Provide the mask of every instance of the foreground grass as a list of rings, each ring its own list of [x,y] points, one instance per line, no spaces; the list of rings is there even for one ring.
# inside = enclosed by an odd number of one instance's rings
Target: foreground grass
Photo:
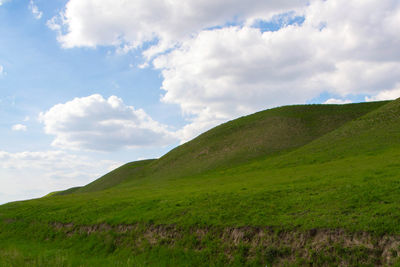
[[[10,243],[2,243],[0,246],[0,266],[14,266],[19,267],[42,266],[46,267],[63,266],[105,266],[103,267],[114,266],[175,266],[179,265],[192,266],[200,266],[204,264],[204,256],[200,255],[180,249],[170,249],[162,247],[151,249],[145,253],[142,251],[133,251],[126,248],[114,249],[104,248],[103,241],[99,238],[93,238],[93,240],[88,240],[88,238],[72,238],[73,242],[80,243],[82,246],[71,246],[61,241],[56,243],[51,241],[41,240],[41,243],[35,242],[16,240]],[[84,244],[89,242],[89,246]]]
[[[274,169],[266,164],[257,163],[257,168],[250,172],[251,165],[244,165],[237,168],[184,179],[170,180],[155,185],[145,180],[138,181],[129,189],[114,189],[97,193],[70,195],[7,204],[0,208],[0,240],[3,245],[0,249],[0,263],[7,267],[7,259],[14,257],[16,261],[26,262],[26,266],[79,266],[83,264],[87,266],[170,266],[179,265],[186,266],[223,265],[230,264],[239,266],[244,264],[257,266],[261,264],[276,262],[276,258],[293,256],[290,247],[274,247],[252,252],[249,259],[247,246],[238,244],[229,249],[222,249],[228,244],[215,234],[210,234],[209,240],[201,241],[188,234],[179,244],[164,242],[162,238],[154,244],[145,243],[137,244],[137,240],[145,234],[145,229],[151,225],[173,225],[185,233],[194,229],[223,229],[227,227],[254,226],[269,226],[276,233],[289,230],[301,233],[314,229],[343,229],[347,232],[368,232],[375,236],[400,234],[400,194],[399,163],[400,149],[393,148],[377,155],[359,156],[316,164]],[[73,223],[75,227],[100,224],[121,225],[140,224],[142,230],[127,235],[109,231],[90,234],[77,232],[71,235],[66,231],[51,226],[53,222]],[[340,252],[344,258],[359,255],[350,262],[362,261],[371,252],[363,246]],[[290,260],[291,264],[302,263],[303,256]],[[333,258],[320,259],[321,264],[329,263]],[[340,242],[335,249],[341,248]]]
[[[0,218],[19,221],[54,222],[71,223],[85,225],[105,222],[112,225],[119,224],[130,224],[138,222],[160,224],[178,224],[182,226],[210,225],[217,226],[269,226],[286,229],[301,228],[305,229],[320,228],[341,228],[355,231],[360,230],[382,233],[400,233],[400,226],[395,219],[400,217],[400,165],[398,161],[400,149],[392,148],[384,153],[373,156],[358,156],[317,164],[308,164],[301,166],[274,169],[266,164],[245,165],[237,168],[184,179],[170,179],[154,185],[151,181],[143,180],[130,184],[130,188],[120,188],[91,193],[61,196],[7,204],[0,208]],[[254,167],[253,172],[247,169]]]

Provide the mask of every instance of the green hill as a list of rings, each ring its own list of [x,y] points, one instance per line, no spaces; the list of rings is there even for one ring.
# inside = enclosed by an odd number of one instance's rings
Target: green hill
[[[117,185],[125,181],[130,178],[139,176],[142,170],[152,162],[155,160],[144,160],[128,163],[114,170],[98,179],[87,185],[70,193],[81,192],[92,192],[106,189]]]
[[[270,157],[285,153],[300,147],[348,122],[361,116],[387,103],[387,102],[364,103],[343,105],[302,105],[281,107],[263,111],[225,123],[174,149],[159,159],[152,161],[135,162],[127,164],[119,168],[88,185],[73,192],[92,192],[106,189],[141,177],[154,178],[180,177],[197,174],[217,169],[227,168],[261,158]],[[70,192],[60,192],[59,194],[66,194]]]
[[[298,150],[288,157],[315,162],[318,158],[318,161],[325,161],[352,156],[363,155],[375,155],[388,149],[396,147],[400,145],[400,99],[387,104],[384,106],[354,120],[307,145]]]
[[[230,167],[256,159],[287,152],[300,147],[348,122],[361,116],[385,104],[387,102],[366,103],[345,105],[302,105],[281,107],[263,111],[225,123],[203,134],[191,141],[178,147],[151,164],[154,172],[169,173],[174,176],[191,175],[214,169]]]
[[[223,124],[179,147],[157,160],[131,163],[121,167],[90,184],[67,194],[26,201],[10,203],[0,206],[0,265],[11,266],[242,266],[297,266],[302,265],[325,266],[369,266],[392,265],[399,263],[400,247],[400,176],[400,99],[396,101],[339,105],[311,105],[282,107],[261,112]]]

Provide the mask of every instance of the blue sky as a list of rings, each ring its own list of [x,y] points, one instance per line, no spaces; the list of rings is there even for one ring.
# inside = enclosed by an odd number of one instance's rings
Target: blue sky
[[[40,9],[44,14],[41,19],[36,19],[28,8],[26,1],[11,1],[0,8],[0,60],[5,72],[2,76],[0,84],[1,96],[1,111],[2,115],[0,144],[2,148],[12,152],[24,150],[36,151],[50,148],[52,137],[47,135],[43,134],[43,127],[37,120],[38,114],[49,109],[56,104],[66,102],[76,97],[83,97],[98,93],[106,97],[115,95],[124,99],[125,104],[137,107],[146,107],[146,112],[158,120],[176,127],[181,127],[184,122],[181,117],[177,106],[159,102],[161,81],[160,72],[149,69],[140,69],[136,67],[143,62],[140,51],[133,51],[123,55],[116,53],[115,48],[109,47],[63,49],[57,41],[55,32],[46,27],[46,20],[62,8],[66,1],[58,1],[58,6],[51,6],[41,5]],[[123,161],[131,160],[137,157],[155,156],[167,150],[157,148],[149,153],[145,151],[140,152],[132,151],[126,156],[121,157]],[[12,125],[21,123],[28,126],[29,131],[16,133],[11,130]],[[120,158],[118,153],[112,157]],[[24,121],[26,117],[30,117],[29,121]]]
[[[223,122],[264,109],[287,104],[322,103],[335,104],[396,98],[400,96],[400,38],[396,26],[400,21],[400,5],[397,0],[370,1],[366,3],[359,0],[270,1],[252,0],[245,5],[240,0],[214,1],[188,1],[184,10],[180,3],[169,3],[165,1],[79,0],[54,1],[0,0],[0,161],[0,203],[41,196],[49,192],[87,183],[119,165],[134,160],[159,157],[174,147]]]

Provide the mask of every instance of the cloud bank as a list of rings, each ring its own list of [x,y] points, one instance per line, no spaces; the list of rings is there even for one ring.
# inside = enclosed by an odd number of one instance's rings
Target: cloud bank
[[[0,203],[4,203],[11,200],[24,199],[44,196],[51,191],[62,190],[73,186],[84,185],[107,172],[121,165],[121,163],[108,160],[97,160],[84,156],[73,155],[62,151],[45,151],[29,152],[29,151],[13,153],[5,151],[0,151]]]

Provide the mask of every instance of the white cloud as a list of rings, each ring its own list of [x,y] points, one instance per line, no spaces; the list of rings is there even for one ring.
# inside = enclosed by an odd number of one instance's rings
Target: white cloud
[[[41,19],[41,18],[43,14],[39,9],[37,5],[35,4],[33,0],[30,0],[29,4],[29,8],[36,19]]]
[[[122,163],[108,160],[97,160],[84,156],[73,155],[62,151],[49,151],[29,152],[29,151],[14,153],[4,151],[0,151],[0,203],[4,203],[8,201],[39,197],[43,196],[51,191],[62,190],[73,186],[84,185],[117,167]]]
[[[351,100],[339,99],[331,98],[327,100],[322,104],[345,104],[352,103],[352,101]]]
[[[63,12],[52,21],[58,23],[60,32],[59,40],[64,47],[111,45],[123,46],[134,48],[139,46],[146,42],[160,40],[159,46],[150,48],[151,54],[163,51],[177,42],[184,39],[205,28],[224,24],[228,21],[248,19],[254,17],[269,17],[274,13],[289,10],[303,6],[309,1],[305,0],[275,0],[271,1],[255,0],[244,1],[240,0],[218,1],[207,0],[203,1],[194,0],[182,1],[152,0],[134,0],[130,1],[118,0],[69,0]]]
[[[16,124],[12,126],[12,130],[15,131],[25,131],[27,130],[27,126],[22,124]]]
[[[156,68],[161,70],[164,79],[162,88],[166,91],[162,101],[178,104],[192,122],[181,130],[182,139],[186,140],[221,122],[265,108],[285,104],[302,103],[325,92],[345,97],[350,94],[365,94],[372,95],[391,88],[400,81],[400,35],[395,33],[396,24],[400,19],[400,2],[395,0],[373,1],[344,0],[314,1],[304,11],[304,24],[288,26],[274,32],[265,32],[246,26],[229,27],[204,31],[183,42],[181,46],[169,53],[156,57],[153,63]]]
[[[376,95],[371,97],[365,97],[365,100],[368,101],[377,101],[388,100],[392,100],[396,99],[400,97],[400,82],[396,87],[396,88],[389,90],[385,90],[380,92]]]
[[[148,62],[144,62],[144,63],[138,65],[138,68],[143,69],[150,67],[149,66]]]
[[[233,27],[201,32],[197,37],[183,43],[182,47],[166,55],[160,56],[154,60],[154,66],[162,71],[164,79],[162,87],[166,92],[162,100],[168,103],[174,103],[179,105],[185,114],[194,115],[193,125],[189,125],[184,128],[183,136],[185,140],[217,124],[241,115],[248,114],[269,107],[289,103],[303,103],[320,91],[307,79],[315,74],[317,69],[320,73],[331,71],[334,67],[331,63],[321,58],[310,60],[314,56],[315,50],[311,49],[311,40],[303,37],[302,27],[291,26],[276,32],[261,32],[257,29],[248,27]],[[292,48],[296,43],[296,49]]]
[[[4,73],[4,68],[1,64],[0,66],[0,75],[1,77]]]
[[[69,149],[80,149],[109,151],[124,148],[132,148],[167,145],[176,141],[174,135],[163,125],[155,121],[141,109],[135,109],[131,106],[125,105],[121,99],[115,96],[105,99],[100,95],[96,94],[87,97],[77,98],[71,101],[61,104],[56,105],[46,112],[40,113],[40,120],[45,124],[45,131],[47,134],[56,135],[52,145],[57,147]]]
[[[62,28],[59,21],[60,20],[59,17],[54,17],[50,19],[46,22],[47,27],[51,28],[50,29],[54,31],[59,31],[57,32],[61,31]]]
[[[189,122],[179,133],[184,141],[221,122],[262,109],[283,104],[304,103],[326,91],[344,100],[349,95],[363,94],[378,97],[385,91],[391,91],[400,80],[400,35],[398,29],[400,22],[400,2],[396,0],[361,0],[263,1],[259,0],[243,1],[238,0],[224,1],[197,1],[135,0],[131,1],[91,0],[69,0],[63,12],[48,23],[59,32],[59,41],[66,47],[109,45],[118,47],[121,52],[140,47],[148,42],[159,40],[158,44],[143,52],[145,57],[154,59],[153,66],[162,72],[164,94],[162,101],[179,105]],[[305,19],[301,25],[286,25],[274,32],[264,32],[252,27],[254,21],[271,19],[275,14],[303,15]],[[223,26],[232,21],[243,22],[243,26]]]

